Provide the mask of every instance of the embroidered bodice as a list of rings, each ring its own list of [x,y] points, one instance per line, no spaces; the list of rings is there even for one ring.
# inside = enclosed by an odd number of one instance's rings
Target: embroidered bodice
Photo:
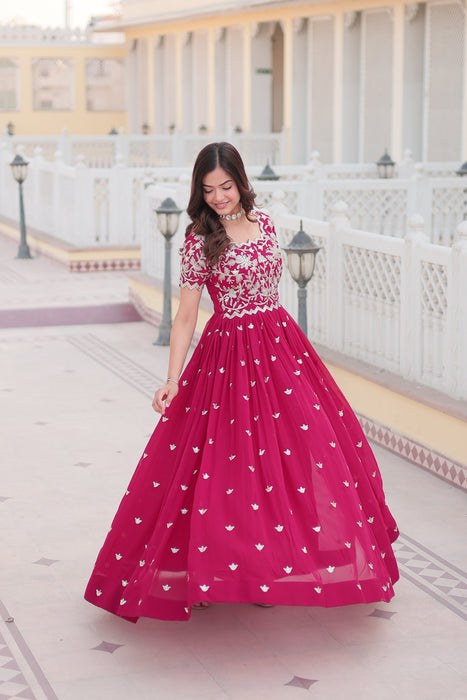
[[[214,305],[214,311],[228,318],[240,317],[246,314],[253,314],[259,311],[271,310],[279,306],[278,286],[282,270],[282,258],[273,224],[269,216],[262,212],[256,211],[254,213],[259,223],[260,232],[258,237],[241,244],[232,243],[213,266],[209,266],[203,253],[204,237],[191,233],[186,237],[182,253],[180,286],[199,289],[205,284]]]

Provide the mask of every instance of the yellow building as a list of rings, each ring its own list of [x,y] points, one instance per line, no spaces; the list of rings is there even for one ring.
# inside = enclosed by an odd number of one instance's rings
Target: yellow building
[[[122,0],[122,19],[100,24],[100,30],[124,31],[128,47],[129,95],[129,130],[138,132],[142,123],[147,122],[155,133],[166,133],[175,128],[182,133],[226,134],[236,129],[252,134],[286,130],[289,162],[307,162],[313,149],[319,151],[324,162],[374,162],[387,148],[397,162],[408,147],[416,160],[457,161],[467,160],[467,15],[464,2],[457,0],[427,0],[419,3],[400,0],[317,0],[311,3],[300,0],[223,0],[151,0]]]
[[[0,131],[6,128],[18,135],[58,135],[64,127],[72,134],[106,134],[113,128],[127,127],[126,96],[126,47],[121,40],[115,44],[96,40],[90,30],[46,29],[35,27],[0,27]]]

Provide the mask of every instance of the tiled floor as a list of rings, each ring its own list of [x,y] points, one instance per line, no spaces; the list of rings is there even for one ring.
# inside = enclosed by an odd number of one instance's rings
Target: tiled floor
[[[154,387],[165,374],[168,350],[152,345],[156,331],[145,323],[8,328],[0,329],[0,382],[2,459],[0,465],[0,700],[15,698],[74,700],[165,700],[180,699],[286,700],[310,697],[319,700],[459,700],[466,697],[467,596],[464,492],[379,447],[375,448],[384,479],[388,500],[402,532],[395,547],[402,574],[392,603],[331,609],[217,605],[193,615],[189,623],[170,623],[143,619],[133,626],[83,602],[83,590],[107,528],[156,419],[149,403]],[[43,261],[14,261],[11,246],[0,241],[0,311],[12,309],[12,299],[21,300],[22,308],[51,308],[59,286],[66,288],[73,307],[125,303],[124,275],[100,280],[67,273]],[[40,297],[29,295],[31,277],[41,290]],[[47,283],[53,274],[61,278],[60,285]]]

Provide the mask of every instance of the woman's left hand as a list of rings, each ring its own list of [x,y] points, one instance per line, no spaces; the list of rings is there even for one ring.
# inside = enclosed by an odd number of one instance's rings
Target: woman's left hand
[[[166,414],[165,413],[165,409],[169,407],[173,399],[177,396],[179,389],[178,385],[172,381],[168,381],[165,385],[157,390],[154,397],[152,404],[153,409],[162,415]]]

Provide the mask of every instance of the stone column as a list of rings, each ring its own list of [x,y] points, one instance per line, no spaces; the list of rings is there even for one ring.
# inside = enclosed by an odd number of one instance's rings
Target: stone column
[[[216,117],[215,111],[216,77],[215,73],[216,43],[216,35],[214,27],[210,27],[208,31],[207,45],[208,67],[207,65],[208,73],[207,77],[208,81],[208,122],[207,124],[209,133],[213,133],[215,129]]]
[[[178,131],[183,132],[184,127],[183,110],[183,43],[185,36],[180,30],[175,36],[175,88],[176,92],[175,99],[175,121]]]
[[[147,115],[146,120],[150,128],[150,131],[155,132],[155,64],[154,66],[155,58],[155,37],[149,36],[147,42],[147,52],[146,56],[147,76],[146,88],[147,92],[146,98],[147,100],[146,113]]]
[[[293,113],[293,21],[290,17],[282,20],[282,25],[284,41],[284,50],[283,59],[284,63],[283,70],[283,129],[285,133],[286,141],[286,164],[292,163],[292,143],[291,136]]]
[[[463,62],[464,66],[463,85],[462,110],[462,132],[461,136],[462,162],[467,161],[467,9],[464,9],[464,41],[463,45],[464,53],[464,58]]]
[[[334,103],[333,108],[334,113],[333,130],[333,159],[334,163],[342,163],[343,133],[343,57],[344,35],[344,14],[342,10],[338,10],[334,16],[334,92],[333,99]]]
[[[394,25],[393,28],[393,54],[392,77],[392,111],[391,134],[391,157],[397,162],[402,159],[403,147],[402,140],[403,118],[404,65],[404,31],[405,9],[404,5],[395,4],[392,8]]]
[[[251,33],[250,22],[243,24],[243,49],[242,53],[243,63],[243,130],[248,134],[251,130]]]

